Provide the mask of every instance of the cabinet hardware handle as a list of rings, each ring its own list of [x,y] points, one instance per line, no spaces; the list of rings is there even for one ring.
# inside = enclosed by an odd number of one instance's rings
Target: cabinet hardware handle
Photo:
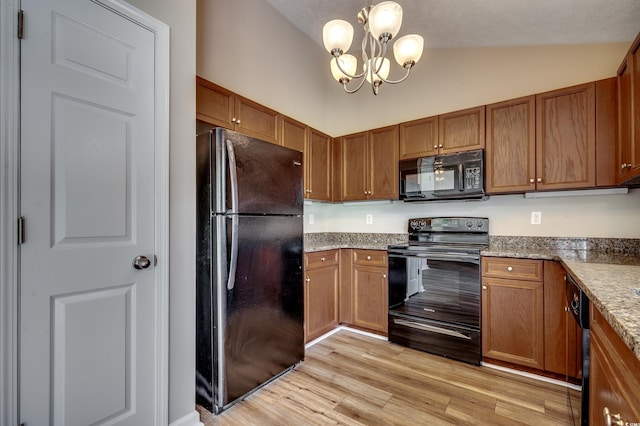
[[[542,182],[542,178],[537,178],[537,182],[540,183]]]
[[[312,280],[310,278],[305,278],[307,279],[304,281],[309,282]]]
[[[530,183],[534,183],[535,182],[534,178],[530,178],[529,182],[530,180]]]
[[[569,307],[567,306],[565,306],[564,309],[565,312],[569,312]]]
[[[325,261],[325,257],[321,257],[321,261],[324,262]]]
[[[383,278],[386,279],[387,277],[387,275],[385,274],[383,274]]]
[[[438,147],[437,143],[436,145],[433,146],[434,149],[437,149]]]
[[[513,269],[512,266],[508,266],[507,269],[510,273]]]
[[[439,144],[438,146],[439,148],[443,148],[443,144]]]
[[[482,287],[483,290],[486,290],[487,288],[486,284],[485,286],[484,284]]]
[[[231,120],[232,123],[236,123],[237,120],[234,116]]]
[[[239,118],[236,122],[237,124],[241,124],[241,120]]]
[[[628,164],[624,163],[621,165],[621,169],[625,169],[627,165]]]
[[[626,167],[628,169],[629,169],[633,166],[631,164],[627,164]]]
[[[620,414],[611,414],[609,409],[610,408],[606,407],[603,409],[603,413],[604,421],[606,426],[613,426],[611,425],[619,426],[623,426],[625,423],[622,419]]]
[[[371,256],[367,256],[367,260],[371,260]]]

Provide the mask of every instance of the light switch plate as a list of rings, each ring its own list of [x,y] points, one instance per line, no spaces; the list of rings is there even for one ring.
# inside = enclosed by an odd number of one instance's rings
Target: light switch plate
[[[365,223],[370,225],[371,224],[373,223],[373,218],[372,214],[367,214],[365,219]]]
[[[541,212],[539,211],[534,211],[532,212],[531,213],[531,224],[537,225],[541,224]]]

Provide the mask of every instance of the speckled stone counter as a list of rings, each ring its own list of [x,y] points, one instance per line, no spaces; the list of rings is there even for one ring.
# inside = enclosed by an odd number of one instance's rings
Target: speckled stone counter
[[[576,280],[593,304],[603,315],[638,358],[640,360],[640,239],[575,238],[491,237],[489,248],[482,252],[483,256],[511,257],[560,261]]]
[[[304,251],[309,252],[345,248],[367,249],[378,250],[386,250],[389,245],[400,244],[406,244],[408,241],[408,234],[374,233],[312,233],[304,235]]]

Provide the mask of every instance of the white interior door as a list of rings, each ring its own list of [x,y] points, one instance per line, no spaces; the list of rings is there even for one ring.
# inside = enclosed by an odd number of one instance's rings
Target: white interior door
[[[154,263],[156,243],[156,176],[154,170],[154,32],[107,8],[88,0],[21,0],[25,16],[25,33],[21,46],[21,212],[26,224],[26,240],[20,251],[20,420],[28,425],[157,424],[158,363],[159,331],[158,281]],[[139,262],[140,270],[133,266],[135,256],[145,256],[151,263]]]

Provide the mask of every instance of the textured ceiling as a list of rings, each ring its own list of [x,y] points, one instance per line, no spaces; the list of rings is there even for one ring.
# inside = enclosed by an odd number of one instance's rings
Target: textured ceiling
[[[529,45],[601,43],[610,42],[625,42],[633,40],[640,30],[640,0],[395,0],[403,7],[404,17],[399,36],[417,32],[425,38],[425,47],[438,48],[504,46]],[[361,30],[356,18],[358,11],[369,3],[365,0],[265,0],[320,45],[322,45],[322,27],[329,20],[339,18],[351,22],[355,29],[354,46],[359,44]]]

